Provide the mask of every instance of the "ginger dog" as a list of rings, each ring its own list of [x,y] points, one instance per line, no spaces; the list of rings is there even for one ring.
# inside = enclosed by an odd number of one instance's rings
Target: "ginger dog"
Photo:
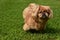
[[[27,31],[31,29],[40,30],[44,30],[46,25],[46,23],[52,16],[53,18],[53,14],[51,8],[48,6],[39,5],[34,3],[30,3],[28,6],[28,7],[25,8],[23,12],[24,24],[23,28],[25,32],[26,31]]]

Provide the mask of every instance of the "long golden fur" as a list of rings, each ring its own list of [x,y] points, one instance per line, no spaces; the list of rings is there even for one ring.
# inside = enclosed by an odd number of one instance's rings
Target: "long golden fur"
[[[25,8],[23,12],[24,23],[25,23],[23,27],[24,30],[27,31],[31,29],[40,30],[44,30],[45,28],[46,22],[47,22],[49,18],[53,17],[52,11],[49,6],[45,6],[36,4],[35,3],[31,3],[28,5],[29,6]]]

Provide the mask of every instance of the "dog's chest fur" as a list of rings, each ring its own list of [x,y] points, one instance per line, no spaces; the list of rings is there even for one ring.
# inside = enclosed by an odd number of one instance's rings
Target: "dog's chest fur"
[[[44,24],[42,20],[39,21],[41,22],[38,22],[32,18],[29,18],[26,23],[27,23],[27,26],[28,24],[31,29],[42,30],[44,29],[42,28],[44,28],[46,23],[44,21]],[[38,20],[38,19],[37,18],[37,20]]]

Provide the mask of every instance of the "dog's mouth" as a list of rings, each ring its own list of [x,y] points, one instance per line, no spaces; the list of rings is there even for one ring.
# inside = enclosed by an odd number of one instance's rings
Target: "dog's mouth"
[[[43,13],[41,18],[46,19],[44,18],[48,18],[48,14],[47,13]]]
[[[38,16],[40,19],[44,19],[48,18],[49,14],[48,16],[48,13],[44,12],[46,13],[39,13]]]

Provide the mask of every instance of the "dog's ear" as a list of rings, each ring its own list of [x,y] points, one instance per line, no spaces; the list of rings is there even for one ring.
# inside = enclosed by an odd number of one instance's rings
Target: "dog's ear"
[[[37,17],[37,14],[39,9],[39,5],[35,5],[37,6],[33,9],[34,11],[32,13],[32,17],[35,17],[33,18]]]
[[[49,7],[48,12],[49,10],[49,18],[53,18],[53,12]]]
[[[37,4],[33,3],[30,3],[28,6],[28,7],[32,8]]]
[[[28,13],[28,15],[33,13],[34,7],[37,5],[34,3],[30,3],[23,11],[23,18],[25,19],[27,15]]]

